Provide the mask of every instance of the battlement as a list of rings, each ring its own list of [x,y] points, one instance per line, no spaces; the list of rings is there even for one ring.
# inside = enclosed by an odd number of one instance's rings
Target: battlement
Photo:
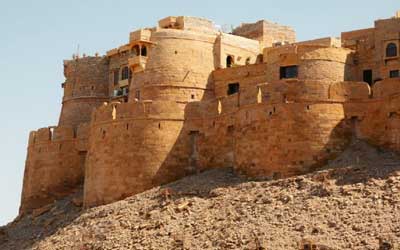
[[[35,144],[67,141],[76,140],[83,140],[88,138],[88,133],[87,128],[89,124],[88,123],[84,123],[75,128],[71,127],[53,126],[38,129],[38,130],[30,132],[29,141],[29,146],[33,146]]]
[[[111,122],[116,120],[133,119],[157,119],[176,120],[180,120],[184,117],[183,107],[176,102],[172,101],[159,101],[146,100],[142,101],[133,102],[125,103],[105,103],[94,112],[92,120],[95,123]]]
[[[281,45],[293,43],[296,41],[296,33],[291,27],[282,25],[268,21],[264,20],[260,20],[255,23],[243,23],[238,27],[233,30],[232,34],[234,35],[241,36],[260,41],[261,45],[261,48],[268,47],[272,47],[277,45]]]
[[[63,104],[58,126],[43,128],[30,133],[21,207],[21,212],[29,211],[63,197],[83,183],[85,207],[109,203],[209,168],[229,167],[246,176],[277,178],[305,173],[314,170],[342,151],[353,136],[400,152],[400,115],[398,111],[400,103],[399,18],[377,20],[373,28],[342,33],[341,39],[332,37],[296,42],[294,30],[289,27],[262,20],[255,23],[243,24],[230,34],[219,32],[211,21],[201,18],[181,16],[170,16],[159,21],[157,28],[146,28],[131,32],[127,43],[108,51],[105,57],[77,57],[63,62],[65,76]]]
[[[177,29],[193,31],[197,32],[215,34],[217,31],[212,21],[208,20],[204,18],[184,16],[170,16],[163,19],[159,20],[158,25],[159,28],[164,29]]]

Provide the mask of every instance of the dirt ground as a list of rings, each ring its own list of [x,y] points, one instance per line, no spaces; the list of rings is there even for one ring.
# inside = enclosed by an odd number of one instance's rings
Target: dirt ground
[[[171,184],[153,189],[118,202],[82,211],[81,206],[80,192],[35,212],[35,214],[19,218],[4,227],[0,227],[0,250],[17,250],[29,249],[42,250],[74,249],[81,250],[126,249],[258,249],[311,249],[313,243],[319,249],[399,249],[400,235],[400,157],[391,152],[372,147],[363,142],[356,141],[337,158],[319,171],[305,175],[281,180],[248,180],[237,176],[229,169],[216,169],[183,179]]]

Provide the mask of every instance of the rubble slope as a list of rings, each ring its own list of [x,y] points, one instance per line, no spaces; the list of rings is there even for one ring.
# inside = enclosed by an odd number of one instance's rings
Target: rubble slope
[[[20,218],[0,229],[0,249],[33,249],[37,250],[72,249],[84,250],[119,249],[306,249],[309,241],[322,249],[397,249],[400,239],[400,157],[392,152],[373,147],[361,141],[356,141],[336,159],[319,171],[305,175],[281,180],[248,180],[237,176],[229,169],[217,169],[191,176],[165,186],[158,187],[115,203],[82,211],[80,208],[79,193],[60,201],[31,215]]]

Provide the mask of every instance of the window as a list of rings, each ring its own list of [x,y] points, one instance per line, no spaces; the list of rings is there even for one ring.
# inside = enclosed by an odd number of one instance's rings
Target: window
[[[292,66],[290,66],[282,67],[280,69],[280,79],[291,78],[297,78],[298,74],[298,66],[296,65]]]
[[[249,65],[251,61],[251,58],[249,56],[246,60],[246,65]]]
[[[240,89],[239,83],[232,83],[228,84],[228,87],[227,94],[230,95],[234,94],[239,92],[239,87]]]
[[[227,68],[232,67],[233,63],[233,57],[229,55],[228,57],[227,55],[226,62],[226,66]]]
[[[370,85],[372,85],[372,81],[373,77],[372,70],[364,70],[363,73],[363,81],[369,84]]]
[[[125,80],[129,78],[129,69],[126,65],[122,70],[121,75],[121,80]]]
[[[129,89],[127,87],[123,87],[125,88],[122,88],[122,94],[123,96],[127,96],[129,93]]]
[[[113,77],[113,81],[114,85],[117,85],[119,80],[119,70],[116,70],[112,73],[114,73]]]
[[[133,47],[133,51],[135,56],[139,56],[140,54],[140,49],[138,45],[136,45]]]
[[[140,100],[140,90],[136,90],[135,97],[137,100]]]
[[[386,48],[386,57],[393,57],[397,56],[397,45],[394,43],[389,43]]]
[[[141,56],[145,56],[146,58],[147,54],[147,47],[145,46],[144,45],[141,49]]]
[[[396,78],[400,77],[399,70],[394,70],[390,71],[390,78]]]

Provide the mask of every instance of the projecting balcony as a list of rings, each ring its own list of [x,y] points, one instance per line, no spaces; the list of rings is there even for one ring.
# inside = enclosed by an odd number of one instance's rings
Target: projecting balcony
[[[151,31],[147,29],[141,29],[130,33],[130,42],[131,44],[137,42],[146,41],[150,41],[151,33]]]
[[[132,70],[134,72],[139,72],[144,70],[147,62],[147,57],[143,56],[135,56],[128,59],[129,66]]]
[[[119,87],[125,87],[129,85],[129,79],[124,79],[126,80],[120,80],[118,83]]]

